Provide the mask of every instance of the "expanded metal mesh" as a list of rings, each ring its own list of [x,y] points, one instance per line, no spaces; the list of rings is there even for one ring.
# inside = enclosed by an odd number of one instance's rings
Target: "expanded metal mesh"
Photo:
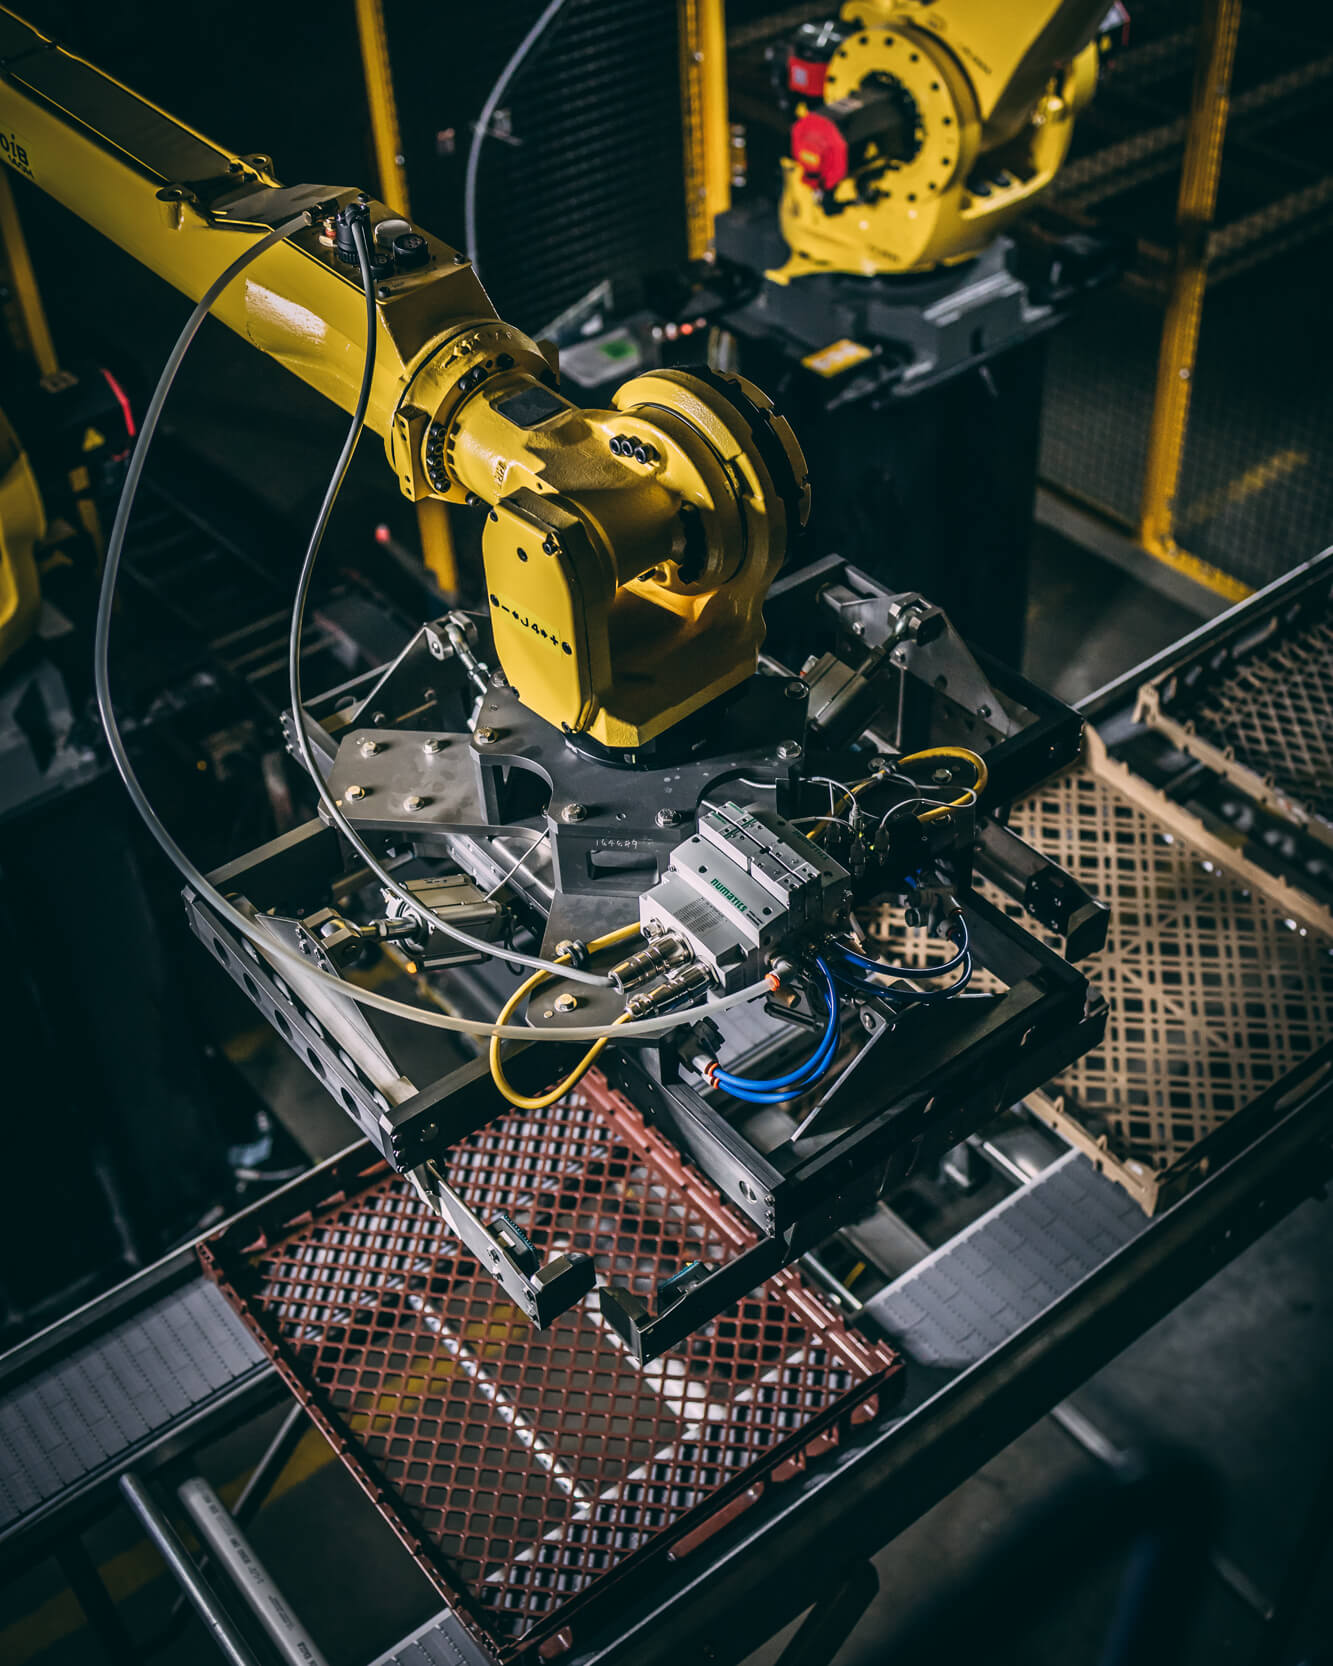
[[[1054,779],[1014,808],[1010,823],[1015,832],[1068,871],[1111,908],[1106,949],[1082,963],[1091,984],[1105,994],[1110,1010],[1105,1042],[1066,1069],[1053,1085],[1066,1117],[1094,1143],[1105,1139],[1107,1166],[1148,1206],[1192,1169],[1198,1146],[1333,1039],[1333,943],[1295,925],[1280,908],[1221,870],[1111,783],[1082,766]]]
[[[566,1629],[609,1573],[668,1539],[680,1555],[714,1508],[735,1509],[837,1441],[840,1422],[873,1416],[883,1373],[898,1369],[895,1355],[852,1336],[790,1270],[782,1273],[669,1355],[640,1369],[601,1320],[592,1300],[540,1333],[510,1302],[409,1184],[378,1166],[287,1230],[248,1244],[224,1236],[206,1248],[205,1260],[436,1586],[505,1652],[519,1652]],[[564,1249],[592,1253],[602,1276],[653,1300],[659,1283],[695,1259],[718,1264],[752,1241],[751,1229],[595,1075],[554,1111],[510,1114],[450,1150],[450,1180],[484,1219],[500,1208],[521,1226],[543,1259]]]

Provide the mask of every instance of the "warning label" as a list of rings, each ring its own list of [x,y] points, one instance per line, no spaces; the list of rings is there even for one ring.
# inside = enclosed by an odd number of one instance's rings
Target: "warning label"
[[[0,157],[19,173],[30,179],[35,178],[27,145],[16,133],[0,128]]]

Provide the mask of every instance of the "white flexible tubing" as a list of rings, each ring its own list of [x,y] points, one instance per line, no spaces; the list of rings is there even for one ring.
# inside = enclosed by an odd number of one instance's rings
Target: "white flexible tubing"
[[[150,445],[166,400],[188,346],[220,294],[248,265],[309,221],[305,214],[290,219],[245,250],[214,282],[197,303],[170,354],[146,412],[131,458],[108,545],[100,590],[94,645],[94,677],[99,710],[110,753],[134,806],[163,851],[193,889],[270,961],[286,964],[306,977],[314,977],[343,997],[386,1014],[456,1033],[528,1041],[543,1039],[574,1042],[657,1036],[683,1022],[717,1014],[766,994],[769,986],[766,980],[674,1013],[612,1026],[547,1027],[468,1020],[408,1004],[347,982],[311,965],[307,959],[275,941],[224,897],[176,843],[149,802],[126,750],[114,711],[109,680],[109,644],[113,602],[127,528]]]

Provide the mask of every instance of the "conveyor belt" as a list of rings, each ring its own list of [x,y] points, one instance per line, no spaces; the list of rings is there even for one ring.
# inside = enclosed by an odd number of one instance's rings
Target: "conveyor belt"
[[[371,1666],[493,1666],[494,1658],[470,1637],[450,1613],[446,1611],[433,1618],[373,1662]]]
[[[1012,1193],[947,1244],[934,1251],[870,1300],[865,1311],[891,1335],[895,1345],[921,1364],[959,1370],[982,1359],[1149,1226],[1147,1218],[1123,1189],[1103,1178],[1083,1156],[1070,1150],[1021,1190]],[[478,1666],[483,1659],[447,1610],[373,1662],[373,1666]]]
[[[1133,1199],[1117,1185],[1101,1176],[1087,1159],[1072,1150],[871,1298],[865,1309],[910,1359],[933,1366],[962,1369],[985,1357],[1146,1228],[1147,1220]]]
[[[258,1346],[217,1289],[196,1275],[149,1299],[46,1365],[39,1362],[0,1390],[0,1544],[21,1533],[89,1487],[116,1474],[230,1393],[271,1369]]]

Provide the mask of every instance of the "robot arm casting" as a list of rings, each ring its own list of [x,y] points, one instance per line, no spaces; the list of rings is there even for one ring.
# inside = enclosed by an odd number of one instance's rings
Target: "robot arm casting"
[[[1098,27],[1106,16],[1108,0],[938,0],[847,0],[838,22],[806,26],[787,61],[787,89],[799,99],[790,156],[785,159],[780,224],[793,256],[772,278],[782,282],[820,271],[873,275],[924,271],[975,256],[1048,186],[1066,158],[1075,117],[1093,95],[1098,71]]]
[[[235,155],[211,143],[14,16],[0,9],[0,158],[187,294],[197,298],[243,246],[294,214],[308,212],[312,223],[262,257],[216,306],[223,322],[347,410],[354,405],[365,347],[365,315],[349,217],[367,215],[376,265],[379,345],[368,425],[381,435],[404,494],[488,506],[483,548],[497,655],[525,704],[553,724],[610,748],[636,749],[752,674],[763,633],[761,602],[809,505],[804,463],[789,427],[748,382],[667,371],[640,376],[619,391],[610,410],[581,410],[554,391],[554,368],[539,344],[498,319],[474,270],[462,255],[346,188],[280,185],[268,157]]]

